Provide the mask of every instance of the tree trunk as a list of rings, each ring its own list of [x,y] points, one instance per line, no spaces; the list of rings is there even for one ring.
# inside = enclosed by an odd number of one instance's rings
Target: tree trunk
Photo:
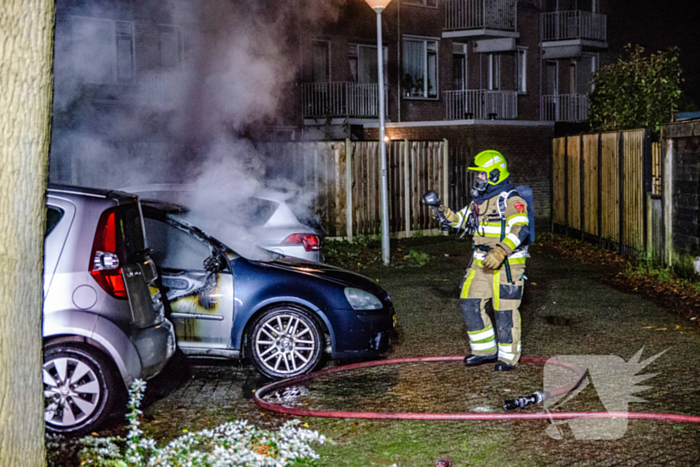
[[[41,368],[42,364],[42,300],[43,240],[45,218],[44,200],[47,174],[52,88],[52,62],[54,3],[49,0],[2,0],[0,6],[0,466],[41,466],[45,465],[43,404]]]

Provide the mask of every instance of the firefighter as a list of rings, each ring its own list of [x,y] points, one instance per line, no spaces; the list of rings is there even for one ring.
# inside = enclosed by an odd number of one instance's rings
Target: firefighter
[[[498,151],[489,150],[476,154],[474,167],[467,168],[478,173],[471,191],[472,202],[457,213],[444,206],[439,206],[450,225],[457,228],[465,228],[468,234],[473,235],[474,253],[461,288],[460,306],[467,329],[472,353],[463,360],[467,367],[495,362],[495,371],[509,371],[517,366],[521,352],[521,323],[519,311],[524,285],[529,225],[526,201],[513,190],[505,158]],[[492,299],[496,324],[495,329],[486,311],[486,303]]]

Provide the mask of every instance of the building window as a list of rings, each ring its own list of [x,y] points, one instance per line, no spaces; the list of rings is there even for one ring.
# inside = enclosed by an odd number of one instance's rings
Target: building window
[[[428,98],[437,98],[438,92],[437,59],[438,41],[432,40],[413,38],[405,38],[403,42],[403,60],[402,85],[402,92],[405,97]]]
[[[312,41],[312,82],[318,83],[330,81],[330,43],[326,41]]]
[[[98,18],[72,16],[71,21],[71,52],[74,58],[75,72],[88,82],[97,83],[130,82],[134,76],[134,46],[133,23],[125,21],[117,21]]]
[[[501,74],[500,59],[500,55],[491,53],[492,54],[488,54],[488,90],[500,90],[501,86]]]
[[[593,82],[593,76],[597,70],[597,55],[584,53],[578,60],[577,71],[577,92],[580,94],[588,94],[594,89]]]
[[[377,52],[377,47],[357,44],[349,44],[348,51],[348,57],[351,76],[353,82],[365,84],[378,82],[378,72],[377,65],[378,61]],[[387,74],[387,62],[388,52],[387,47],[383,47],[383,62],[384,80],[386,85],[388,81]]]
[[[517,47],[516,52],[516,76],[517,88],[519,93],[523,94],[527,93],[527,49],[523,47]]]
[[[467,45],[462,43],[453,43],[453,90],[467,90],[468,86],[467,79],[468,75],[467,70]]]
[[[161,68],[168,70],[180,68],[184,60],[184,45],[182,28],[177,26],[169,26],[161,25],[159,28],[159,39],[160,61]]]
[[[403,4],[422,6],[437,8],[437,0],[403,0]]]

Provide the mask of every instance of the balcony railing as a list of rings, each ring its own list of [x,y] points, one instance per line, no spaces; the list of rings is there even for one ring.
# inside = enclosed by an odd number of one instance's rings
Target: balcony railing
[[[546,121],[571,122],[582,122],[588,120],[589,103],[587,94],[569,94],[567,95],[544,95],[541,99],[541,120]]]
[[[517,27],[517,0],[445,0],[445,30],[486,29],[491,29],[509,31],[515,32]]]
[[[464,91],[445,91],[446,113],[446,120],[477,119],[496,119],[503,120],[516,118],[518,114],[517,105],[517,91],[464,90]]]
[[[561,11],[541,14],[541,41],[555,41],[581,39],[605,42],[607,37],[606,30],[606,15],[577,10],[570,11]]]
[[[353,118],[379,118],[379,87],[377,83],[367,84],[348,82],[328,82],[326,83],[304,83],[302,90],[302,99],[304,118],[344,117]],[[387,98],[388,94],[385,90],[385,110],[388,115]]]

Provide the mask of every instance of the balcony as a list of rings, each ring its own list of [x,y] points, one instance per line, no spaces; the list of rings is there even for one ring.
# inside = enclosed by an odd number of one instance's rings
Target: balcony
[[[323,83],[306,83],[302,85],[302,104],[304,118],[335,118],[339,117],[350,118],[374,119],[379,118],[379,86],[375,83],[331,82]],[[387,92],[385,92],[385,104],[387,104]],[[388,104],[384,108],[388,111]]]
[[[541,44],[545,54],[544,58],[566,58],[580,56],[583,49],[598,49],[607,47],[607,19],[606,15],[577,10],[546,13],[541,14]]]
[[[541,116],[540,120],[546,121],[567,122],[582,122],[588,120],[589,103],[587,94],[569,94],[567,95],[544,95],[541,99]]]
[[[446,120],[477,119],[494,119],[505,120],[514,119],[518,116],[517,103],[517,91],[464,90],[462,91],[445,91],[446,115]]]
[[[517,30],[517,0],[445,0],[445,24],[442,38],[515,38],[519,37]]]

